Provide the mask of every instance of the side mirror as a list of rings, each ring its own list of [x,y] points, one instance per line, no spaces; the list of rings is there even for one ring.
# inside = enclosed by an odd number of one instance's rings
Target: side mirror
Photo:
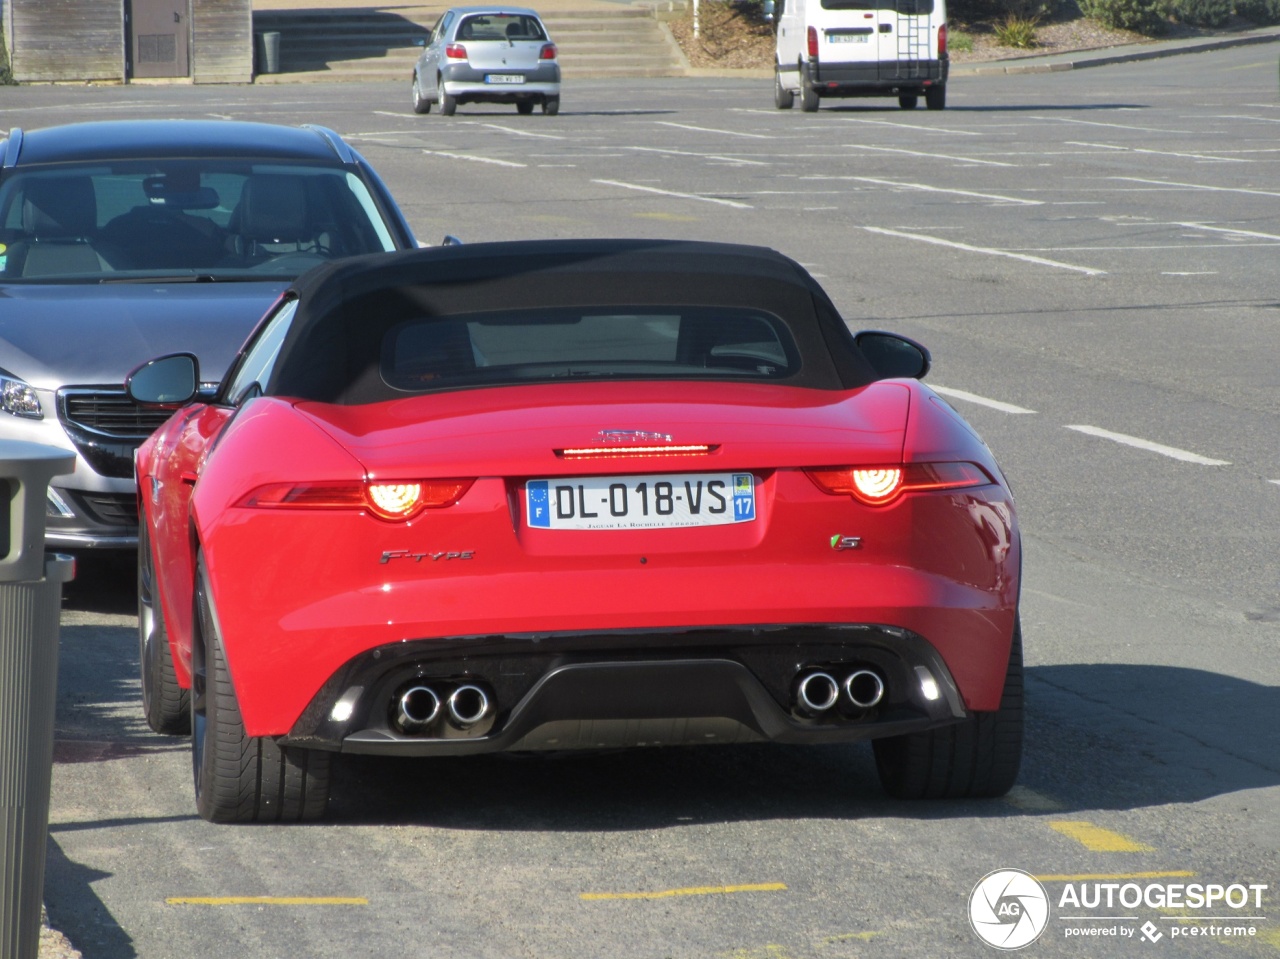
[[[425,47],[427,44],[427,37],[415,37],[412,42],[414,47]]]
[[[775,0],[764,0],[763,5],[763,21],[770,24],[774,21],[776,8]]]
[[[915,341],[901,335],[879,331],[862,331],[855,336],[855,343],[878,375],[882,378],[908,378],[923,379],[931,367],[931,356],[927,348]]]
[[[147,362],[130,373],[125,383],[126,394],[134,401],[144,406],[178,407],[192,400],[197,395],[199,380],[198,360],[193,354],[181,353],[169,355]]]
[[[441,245],[443,246],[462,245],[463,241],[456,236],[451,234],[444,235]]]

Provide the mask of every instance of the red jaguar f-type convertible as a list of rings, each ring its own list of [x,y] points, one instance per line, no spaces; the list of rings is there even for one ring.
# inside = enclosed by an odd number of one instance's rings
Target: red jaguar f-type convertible
[[[1010,491],[990,451],[956,412],[920,381],[931,361],[923,347],[891,333],[851,333],[826,294],[798,263],[765,248],[677,241],[590,240],[460,245],[337,261],[299,278],[264,318],[215,392],[204,390],[192,355],[166,355],[133,372],[126,389],[135,402],[175,411],[137,453],[141,657],[144,709],[153,730],[192,733],[197,808],[209,821],[312,820],[325,812],[333,752],[428,757],[486,752],[767,741],[808,744],[872,740],[883,787],[902,798],[998,796],[1015,782],[1021,753],[1020,543]]]

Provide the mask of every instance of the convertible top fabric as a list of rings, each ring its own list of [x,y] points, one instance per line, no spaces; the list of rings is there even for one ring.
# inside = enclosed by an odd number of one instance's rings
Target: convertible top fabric
[[[320,267],[300,277],[293,288],[301,303],[266,393],[334,403],[357,404],[404,396],[380,380],[378,365],[383,336],[395,325],[411,318],[456,316],[500,310],[540,308],[651,308],[666,305],[743,307],[770,312],[786,323],[800,352],[801,364],[793,376],[773,381],[782,385],[839,390],[863,386],[876,378],[825,292],[799,264],[767,248],[698,242],[634,240],[572,240],[472,244],[353,258]]]

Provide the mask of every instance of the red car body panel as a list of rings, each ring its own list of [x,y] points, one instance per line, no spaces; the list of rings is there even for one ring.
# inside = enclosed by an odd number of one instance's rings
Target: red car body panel
[[[155,545],[161,593],[180,682],[189,683],[194,550],[203,549],[229,666],[249,736],[287,735],[324,684],[355,656],[394,643],[452,637],[768,624],[875,623],[912,630],[929,640],[945,660],[968,710],[997,709],[1016,616],[1021,556],[1011,495],[991,454],[972,430],[931,390],[914,380],[889,380],[846,391],[726,383],[573,383],[445,392],[355,407],[266,397],[248,403],[233,417],[211,407],[181,413],[141,449],[138,462],[140,489],[159,479],[161,502],[145,507],[167,532]],[[752,471],[757,483],[757,519],[750,523],[683,529],[598,531],[530,529],[524,516],[523,483],[530,478],[719,472]],[[450,477],[477,480],[457,503],[402,523],[388,523],[362,511],[261,509],[239,505],[255,487],[278,482],[389,481]],[[802,471],[809,466],[874,466],[941,461],[975,462],[992,478],[992,484],[959,490],[909,493],[876,508],[823,491]],[[563,457],[556,450],[600,445],[600,430],[652,430],[713,449],[704,455]],[[182,474],[195,461],[198,472],[185,536],[176,534]],[[837,536],[858,537],[859,549],[833,549]]]

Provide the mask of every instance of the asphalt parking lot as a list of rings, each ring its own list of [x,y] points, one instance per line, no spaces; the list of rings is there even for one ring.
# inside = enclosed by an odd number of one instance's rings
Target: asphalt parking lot
[[[751,747],[419,762],[343,759],[330,821],[313,827],[215,828],[194,815],[186,744],[147,733],[138,707],[133,572],[128,560],[86,562],[66,593],[46,898],[52,920],[88,958],[339,956],[725,957],[754,959],[994,955],[969,929],[968,895],[988,871],[1015,867],[1040,878],[1051,898],[1048,927],[1026,956],[1275,956],[1280,950],[1280,533],[1280,301],[1274,264],[1280,242],[1280,102],[1274,45],[1062,73],[957,78],[944,112],[899,111],[893,101],[849,100],[811,115],[773,110],[769,80],[722,79],[567,82],[560,117],[520,117],[506,108],[462,107],[454,118],[413,116],[404,86],[21,88],[5,93],[6,123],[29,127],[94,117],[219,116],[327,124],[352,141],[376,165],[422,239],[622,235],[728,239],[774,246],[814,271],[854,328],[890,328],[921,339],[936,357],[930,378],[995,449],[1018,496],[1026,550],[1023,614],[1030,723],[1022,780],[1007,800],[903,805],[882,797],[867,749]],[[1248,902],[1196,909],[1180,899],[1087,904],[1098,885],[1264,887]]]

